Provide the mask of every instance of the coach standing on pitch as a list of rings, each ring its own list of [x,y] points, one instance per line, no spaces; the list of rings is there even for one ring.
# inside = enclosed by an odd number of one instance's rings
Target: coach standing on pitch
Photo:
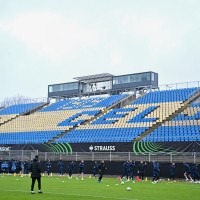
[[[42,193],[41,188],[41,171],[40,164],[38,160],[38,156],[37,154],[31,163],[30,168],[30,169],[32,181],[31,188],[31,194],[34,194],[34,188],[35,182],[37,179],[38,185],[38,193],[40,194]]]

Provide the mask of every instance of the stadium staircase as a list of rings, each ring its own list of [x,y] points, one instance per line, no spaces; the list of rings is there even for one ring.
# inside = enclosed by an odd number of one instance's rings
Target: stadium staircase
[[[189,107],[192,102],[199,98],[200,98],[200,90],[199,90],[195,92],[189,99],[184,102],[183,102],[182,106],[173,113],[168,117],[167,117],[160,122],[158,122],[151,127],[145,132],[141,134],[141,135],[134,139],[134,141],[139,141],[141,140],[156,129],[160,126],[162,126],[166,121],[170,121],[174,118],[176,117],[182,112]]]
[[[0,126],[5,124],[6,123],[7,123],[15,119],[21,115],[17,115],[14,117],[12,117],[9,119],[0,123]],[[1,120],[1,116],[0,118]]]
[[[86,120],[82,123],[79,125],[77,125],[73,127],[69,128],[69,130],[67,130],[63,132],[62,132],[47,142],[49,143],[54,143],[55,141],[56,140],[67,134],[73,130],[74,130],[78,127],[82,125],[84,125],[88,124],[92,121],[100,117],[106,113],[110,110],[115,108],[117,107],[121,107],[129,104],[136,98],[135,95],[131,94],[132,95],[129,95],[125,97],[119,101],[107,108],[106,108],[103,110],[98,114],[93,117],[89,118],[91,119]]]

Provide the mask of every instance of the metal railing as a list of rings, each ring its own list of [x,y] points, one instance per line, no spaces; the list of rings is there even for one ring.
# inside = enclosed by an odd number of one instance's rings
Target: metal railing
[[[159,85],[159,89],[162,90],[170,90],[174,89],[189,88],[196,87],[200,87],[200,81],[192,81],[190,82],[185,82],[177,83],[163,84]]]
[[[161,162],[174,162],[178,163],[185,162],[196,163],[200,163],[200,152],[181,152],[175,153],[151,152],[143,154],[139,153],[129,152],[74,152],[71,154],[64,153],[42,152],[38,152],[38,150],[12,150],[8,151],[0,151],[0,158],[3,160],[7,160],[11,159],[16,160],[31,160],[36,156],[34,155],[39,155],[40,160],[43,161],[47,161],[48,158],[52,161],[57,161],[61,159],[64,161],[78,161],[82,160],[89,161],[98,161],[102,160],[109,161],[121,161],[130,160],[141,161],[141,160],[145,161],[150,162],[154,160]]]

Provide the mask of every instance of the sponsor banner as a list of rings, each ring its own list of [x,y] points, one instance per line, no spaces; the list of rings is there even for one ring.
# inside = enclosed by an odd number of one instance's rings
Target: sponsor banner
[[[149,152],[154,153],[158,152],[178,154],[180,152],[200,152],[200,143],[196,142],[131,142],[127,143],[70,143],[53,143],[37,144],[15,145],[0,145],[0,151],[19,150],[37,150],[41,152],[47,152],[64,153],[71,154],[74,152],[133,152],[137,155],[138,154],[148,154]]]
[[[102,152],[100,151],[104,152],[111,151],[115,151],[116,148],[114,144],[114,146],[105,145],[101,146],[103,145],[94,145],[96,146],[91,145],[90,147],[89,145],[89,150],[92,151],[96,152],[97,151]]]

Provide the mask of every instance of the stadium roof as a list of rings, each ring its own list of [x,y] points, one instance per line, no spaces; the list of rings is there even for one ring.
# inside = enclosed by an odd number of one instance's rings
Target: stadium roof
[[[101,73],[103,74],[90,75],[86,76],[76,77],[74,79],[84,83],[90,84],[88,83],[94,83],[99,82],[108,81],[112,80],[112,78],[114,75],[107,73]]]

